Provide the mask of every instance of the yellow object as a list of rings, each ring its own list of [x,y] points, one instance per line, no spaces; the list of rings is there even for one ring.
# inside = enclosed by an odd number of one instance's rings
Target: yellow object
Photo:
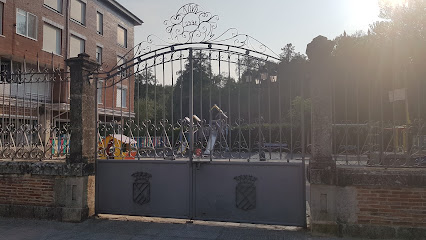
[[[115,136],[109,135],[106,138],[99,142],[98,147],[98,158],[101,159],[134,159],[136,155],[137,151],[131,149],[134,142],[130,142],[128,137],[122,136],[124,137],[122,138]],[[124,141],[124,138],[125,137],[125,138],[128,141]]]

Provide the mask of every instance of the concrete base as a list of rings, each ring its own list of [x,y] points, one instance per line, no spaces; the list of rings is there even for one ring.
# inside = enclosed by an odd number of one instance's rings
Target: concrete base
[[[313,235],[320,236],[329,236],[327,235],[338,236],[339,234],[339,227],[337,223],[335,222],[327,221],[323,221],[325,222],[319,222],[311,223],[311,231]]]
[[[62,221],[69,222],[81,222],[87,219],[89,215],[89,209],[87,208],[62,208]]]
[[[355,237],[365,239],[408,239],[413,240],[417,239],[420,240],[420,239],[424,240],[426,236],[426,228],[395,227],[390,226],[370,225],[348,224],[340,224],[339,227],[339,237]]]
[[[4,204],[0,204],[0,217],[30,218],[52,220],[70,222],[81,222],[87,219],[89,215],[88,212],[89,212],[88,208],[72,208],[54,207],[38,206],[18,205]]]

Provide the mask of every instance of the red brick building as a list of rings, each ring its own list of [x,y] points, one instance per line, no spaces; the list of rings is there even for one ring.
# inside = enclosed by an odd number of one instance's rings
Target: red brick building
[[[139,18],[114,0],[0,0],[0,52],[1,70],[10,72],[25,71],[30,68],[56,68],[67,72],[66,59],[74,57],[83,52],[87,53],[92,59],[102,63],[103,69],[107,70],[121,62],[124,55],[128,59],[132,58],[134,42],[134,27],[144,23]],[[126,116],[133,115],[133,76],[112,87],[98,91],[99,115],[104,116]],[[62,86],[44,86],[53,90],[41,97],[47,102],[63,104],[67,110],[69,94],[69,87]],[[33,96],[33,93],[26,93],[25,89],[22,97],[17,92],[15,96],[24,98]]]

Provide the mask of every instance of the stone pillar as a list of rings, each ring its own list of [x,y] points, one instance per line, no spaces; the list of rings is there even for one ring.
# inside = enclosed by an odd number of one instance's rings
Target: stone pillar
[[[338,229],[336,222],[336,207],[335,203],[336,189],[335,183],[336,181],[336,165],[332,158],[332,101],[331,74],[333,70],[331,66],[332,60],[331,53],[335,43],[322,36],[317,36],[312,42],[308,44],[306,52],[309,58],[309,70],[311,78],[312,123],[312,157],[309,164],[309,179],[311,186],[310,206],[311,212],[311,229],[315,232],[329,233],[336,234]]]
[[[68,168],[76,168],[80,165],[82,169],[93,169],[95,161],[96,112],[97,103],[96,98],[96,82],[91,73],[98,67],[97,63],[89,59],[89,55],[82,53],[77,57],[66,60],[70,70],[71,79],[70,82],[70,129],[71,133],[70,144],[70,155],[67,161]],[[63,207],[62,212],[62,221],[79,222],[94,214],[94,171],[89,171],[89,173],[84,173],[60,179],[57,183],[56,197],[61,203]]]
[[[317,36],[312,42],[308,44],[306,52],[309,58],[309,70],[311,78],[311,90],[312,112],[312,158],[310,162],[310,169],[311,173],[310,178],[312,182],[331,184],[335,184],[335,171],[336,165],[332,158],[332,98],[331,79],[330,72],[334,70],[331,67],[331,52],[334,46],[333,42],[322,36]]]
[[[77,58],[73,58],[66,60],[71,72],[70,91],[70,128],[71,132],[70,145],[70,152],[69,163],[94,163],[95,159],[95,146],[94,139],[96,128],[96,116],[95,107],[97,107],[95,98],[96,92],[96,82],[91,75],[91,72],[99,65],[94,61],[89,59],[89,55],[82,53]]]

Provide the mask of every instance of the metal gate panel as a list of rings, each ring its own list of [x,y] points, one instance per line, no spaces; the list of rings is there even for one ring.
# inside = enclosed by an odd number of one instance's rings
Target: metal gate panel
[[[128,215],[152,216],[163,217],[188,218],[189,200],[190,173],[189,162],[185,161],[131,160],[98,160],[97,165],[96,177],[97,185],[96,201],[97,205],[97,213]]]
[[[195,219],[208,220],[276,224],[299,226],[304,226],[306,217],[304,194],[303,164],[283,163],[277,163],[269,162],[265,163],[255,162],[204,162],[198,164],[195,170]]]

